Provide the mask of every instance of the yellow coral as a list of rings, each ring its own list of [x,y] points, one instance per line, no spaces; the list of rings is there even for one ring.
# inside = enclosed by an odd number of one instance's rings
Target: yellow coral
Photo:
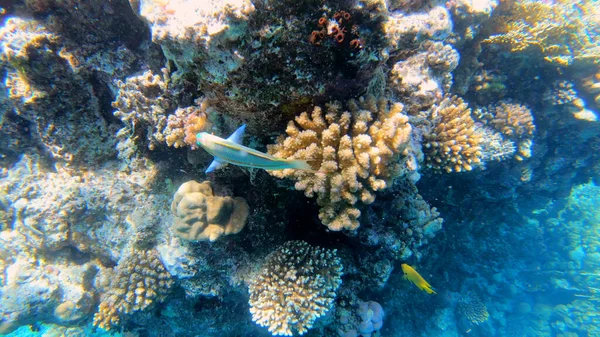
[[[486,43],[500,44],[509,46],[512,52],[518,52],[530,49],[537,48],[546,61],[563,66],[569,66],[573,60],[592,60],[600,63],[600,49],[591,37],[592,35],[586,30],[594,25],[593,19],[597,6],[590,1],[557,0],[553,3],[546,3],[530,1],[506,1],[498,8],[495,20],[499,34],[493,35],[482,41]]]
[[[431,168],[436,171],[457,172],[473,170],[474,165],[481,164],[482,153],[481,149],[482,133],[477,130],[474,121],[471,117],[471,111],[466,104],[461,98],[454,96],[444,98],[438,105],[433,107],[429,113],[428,119],[432,125],[430,132],[424,135],[424,150],[427,167]]]
[[[533,116],[529,108],[523,105],[505,102],[501,102],[501,103],[491,108],[490,111],[492,115],[490,122],[493,126],[493,127],[501,132],[506,136],[510,138],[519,139],[525,138],[532,135],[535,130],[535,126],[533,122]]]
[[[249,212],[249,208],[245,199],[238,197],[237,198],[214,196],[210,182],[206,181],[202,183],[198,183],[194,181],[190,181],[181,185],[175,194],[171,209],[174,215],[174,222],[173,226],[174,234],[186,240],[207,240],[214,241],[222,235],[236,234],[244,228]]]
[[[267,327],[273,335],[280,335],[293,336],[293,329],[301,335],[311,328],[316,319],[325,314],[331,307],[335,298],[335,293],[341,284],[342,268],[341,261],[336,255],[336,251],[311,246],[303,241],[289,241],[270,254],[257,277],[250,282],[249,287],[250,298],[249,303],[253,321],[262,326]]]
[[[123,257],[115,269],[110,274],[109,284],[106,291],[102,295],[98,310],[94,316],[94,325],[109,330],[120,323],[120,315],[132,312],[145,310],[156,301],[160,301],[165,297],[172,284],[171,277],[160,260],[156,250],[151,250],[131,251],[128,256]]]
[[[359,225],[358,218],[360,214],[357,203],[370,204],[375,200],[374,192],[386,188],[394,178],[417,170],[416,158],[410,155],[409,146],[412,128],[408,123],[408,117],[402,114],[403,105],[396,103],[390,104],[384,99],[369,97],[347,103],[350,111],[340,112],[341,107],[337,103],[328,105],[325,115],[320,107],[315,107],[311,114],[304,112],[289,123],[286,131],[288,137],[279,137],[276,144],[268,146],[268,152],[277,157],[287,159],[306,159],[318,173],[294,170],[273,171],[268,173],[280,178],[290,178],[296,180],[295,189],[304,191],[306,197],[312,197],[316,194],[318,203],[321,207],[319,217],[323,223],[332,230],[355,230]]]

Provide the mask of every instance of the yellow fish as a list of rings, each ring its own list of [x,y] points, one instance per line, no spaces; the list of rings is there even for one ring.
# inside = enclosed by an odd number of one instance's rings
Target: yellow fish
[[[402,264],[401,266],[405,277],[420,289],[430,294],[437,294],[429,283],[413,268],[407,264]]]

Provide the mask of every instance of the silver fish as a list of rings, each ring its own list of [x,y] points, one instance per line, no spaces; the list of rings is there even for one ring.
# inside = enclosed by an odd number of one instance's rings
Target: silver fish
[[[295,169],[299,170],[314,171],[310,166],[306,160],[289,160],[278,158],[268,154],[241,145],[246,125],[244,124],[235,131],[231,136],[226,139],[204,132],[198,133],[196,137],[197,143],[209,153],[214,156],[214,160],[210,165],[205,172],[209,173],[229,163],[239,166],[269,170]]]

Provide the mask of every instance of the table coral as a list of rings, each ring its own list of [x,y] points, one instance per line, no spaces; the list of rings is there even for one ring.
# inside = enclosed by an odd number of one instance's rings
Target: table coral
[[[398,103],[390,103],[385,99],[376,100],[372,96],[355,101],[349,101],[348,105],[349,111],[340,112],[341,106],[337,103],[329,104],[325,114],[320,107],[315,107],[311,113],[305,112],[289,123],[286,132],[288,137],[279,137],[276,144],[268,146],[268,153],[280,158],[308,160],[317,173],[292,170],[272,171],[272,175],[281,178],[290,178],[296,181],[295,188],[303,191],[308,198],[317,195],[317,203],[321,206],[319,217],[323,223],[332,230],[355,230],[359,225],[358,219],[360,212],[357,203],[370,204],[375,200],[375,192],[387,187],[393,179],[402,176],[407,177],[417,169],[418,164],[411,148],[411,127],[406,116],[402,114],[403,106]]]
[[[172,202],[171,209],[174,215],[174,221],[173,226],[174,234],[184,239],[201,241],[206,240],[214,241],[223,235],[235,234],[239,232],[244,228],[249,212],[249,208],[245,199],[238,197],[234,198],[228,197],[215,196],[210,182],[197,183],[196,181],[190,181],[181,185],[175,194]]]
[[[553,3],[549,3],[529,1],[509,1],[502,7],[502,11],[499,15],[496,29],[497,33],[484,40],[484,43],[498,44],[508,46],[512,52],[519,52],[533,49],[538,53],[548,62],[561,66],[569,66],[573,61],[582,60],[592,60],[596,62],[600,60],[600,47],[590,34],[599,24],[593,20],[596,6],[593,2],[560,0]]]
[[[343,268],[340,259],[336,257],[336,250],[329,250],[312,246],[303,241],[288,241],[269,255],[259,273],[249,284],[250,297],[249,302],[253,320],[258,324],[268,328],[273,335],[279,335],[292,336],[294,331],[301,335],[307,332],[313,325],[316,319],[327,313],[332,306],[336,295],[336,291],[340,285]]]
[[[481,148],[482,134],[478,133],[474,121],[471,116],[471,111],[467,104],[460,98],[456,96],[444,98],[441,102],[430,110],[428,118],[431,124],[429,132],[425,133],[423,143],[426,162],[426,166],[438,172],[444,171],[451,172],[471,171],[475,165],[480,165],[482,155]]]
[[[170,275],[160,261],[158,252],[154,249],[146,250],[133,250],[121,259],[114,270],[108,271],[106,277],[108,281],[104,292],[102,293],[98,311],[94,316],[94,325],[106,330],[109,330],[119,324],[121,315],[144,310],[154,303],[164,299],[173,282]]]

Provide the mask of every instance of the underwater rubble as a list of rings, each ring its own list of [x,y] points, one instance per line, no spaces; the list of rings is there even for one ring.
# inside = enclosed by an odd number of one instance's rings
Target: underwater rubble
[[[600,5],[597,1],[461,0],[125,0],[103,1],[16,0],[0,8],[0,66],[4,79],[0,84],[0,336],[363,336],[596,336],[600,296],[600,120]],[[244,144],[266,159],[304,161],[312,170],[262,170],[260,164],[244,168],[233,163],[210,173],[204,172],[214,159],[196,139],[201,132],[226,137],[243,124],[248,126]],[[226,143],[244,156],[242,144]]]

